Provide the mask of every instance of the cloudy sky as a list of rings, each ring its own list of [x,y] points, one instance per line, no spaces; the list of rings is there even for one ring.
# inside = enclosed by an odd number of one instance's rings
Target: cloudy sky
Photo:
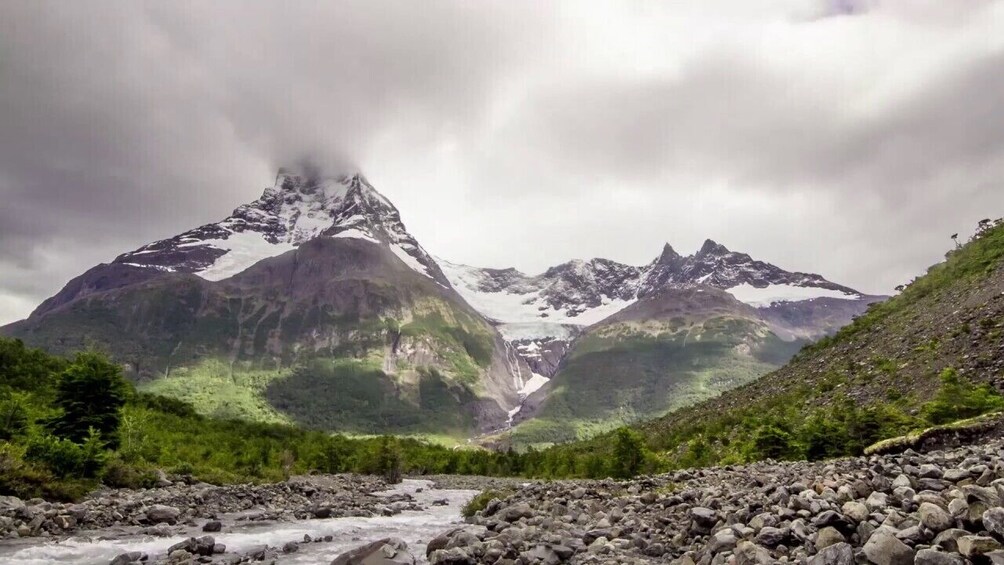
[[[600,256],[640,265],[653,259],[666,241],[688,254],[708,238],[790,269],[812,271],[868,292],[888,292],[941,258],[953,232],[968,233],[979,218],[1004,215],[1004,0],[681,0],[672,2],[520,1],[135,2],[4,0],[0,8],[0,324],[22,318],[75,274],[140,245],[222,217],[273,182],[276,167],[308,154],[335,167],[358,168],[397,205],[411,231],[433,253],[455,261],[536,271],[570,258]]]

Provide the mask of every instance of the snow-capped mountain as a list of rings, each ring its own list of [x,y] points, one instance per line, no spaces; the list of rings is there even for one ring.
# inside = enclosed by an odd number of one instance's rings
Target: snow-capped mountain
[[[416,271],[445,285],[447,281],[435,262],[406,230],[395,207],[359,174],[330,179],[306,168],[298,171],[281,169],[273,186],[266,189],[259,199],[239,207],[230,216],[219,222],[204,225],[169,239],[158,241],[119,256],[114,262],[139,267],[154,268],[170,272],[192,273],[211,281],[222,280],[240,272],[266,258],[281,255],[316,237],[355,238],[387,245],[395,255]]]
[[[816,338],[831,330],[832,323],[817,326],[805,320],[802,325],[787,323],[793,316],[791,310],[826,310],[831,303],[817,303],[817,299],[847,300],[849,305],[831,316],[843,320],[863,309],[865,300],[875,300],[850,288],[830,282],[820,275],[787,271],[769,263],[752,259],[748,254],[731,251],[721,244],[708,239],[697,253],[683,257],[667,243],[660,255],[648,265],[632,266],[605,259],[575,260],[550,268],[538,275],[527,275],[515,269],[487,269],[461,265],[438,259],[440,267],[455,289],[476,309],[495,323],[511,349],[532,368],[538,387],[555,374],[572,341],[587,328],[613,315],[641,299],[653,296],[665,289],[704,286],[724,290],[738,300],[762,311],[762,316],[775,327],[783,339]]]
[[[356,431],[440,431],[423,423],[432,420],[449,429],[493,430],[531,415],[550,393],[549,381],[575,360],[568,386],[584,382],[575,370],[604,378],[612,373],[607,362],[631,369],[627,380],[679,373],[678,360],[690,354],[671,342],[645,345],[653,362],[636,369],[617,355],[623,331],[656,331],[687,341],[724,335],[735,342],[704,356],[715,360],[769,341],[812,339],[836,330],[874,299],[815,275],[786,271],[708,240],[697,253],[684,257],[667,245],[651,263],[637,267],[603,259],[569,261],[532,276],[513,269],[476,268],[433,258],[406,229],[396,208],[359,174],[330,177],[308,166],[281,171],[259,199],[236,208],[230,216],[123,254],[76,277],[22,321],[2,328],[2,332],[61,353],[98,343],[106,348],[136,381],[155,388],[161,379],[177,379],[167,390],[193,395],[211,413],[232,413],[234,393],[273,416],[341,430],[348,418]],[[715,320],[737,321],[746,331],[722,331]],[[263,389],[258,380],[263,369],[276,377]],[[224,386],[224,392],[204,394],[203,386]]]

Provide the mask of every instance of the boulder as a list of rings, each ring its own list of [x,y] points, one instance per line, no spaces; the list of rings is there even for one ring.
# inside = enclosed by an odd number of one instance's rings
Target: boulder
[[[510,506],[501,511],[501,518],[508,522],[515,522],[523,518],[530,518],[534,514],[528,503],[519,503]]]
[[[809,560],[809,565],[855,565],[854,553],[850,544],[843,542],[827,547],[818,553]]]
[[[865,554],[870,561],[877,565],[911,565],[915,559],[914,550],[896,537],[895,532],[884,527],[875,531],[869,538],[863,549]]]
[[[936,533],[949,529],[954,525],[955,521],[951,515],[944,509],[930,502],[923,502],[918,509],[919,518],[921,523],[926,527]]]
[[[163,523],[174,524],[176,523],[181,513],[180,509],[170,506],[157,504],[150,507],[146,513],[146,518],[148,522],[155,524]]]
[[[968,535],[958,538],[958,551],[964,556],[968,558],[978,557],[993,551],[1002,549],[1001,544],[991,537],[974,535]]]
[[[925,549],[918,551],[914,561],[915,565],[965,565],[965,561],[957,554],[943,552],[931,549]]]
[[[220,532],[222,528],[222,522],[214,520],[205,523],[202,528],[202,532],[209,532],[211,533]]]
[[[127,565],[135,563],[139,563],[146,560],[148,556],[144,553],[139,551],[134,551],[132,552],[124,553],[117,556],[111,561],[109,565]]]
[[[828,526],[823,528],[818,532],[815,544],[817,551],[846,541],[845,537],[835,528],[831,526]]]
[[[331,565],[413,565],[417,562],[415,556],[408,551],[406,542],[397,538],[385,538],[360,547],[340,555],[333,560]]]
[[[982,522],[987,531],[1001,539],[1004,539],[1004,508],[998,507],[994,507],[985,511],[982,516]]]

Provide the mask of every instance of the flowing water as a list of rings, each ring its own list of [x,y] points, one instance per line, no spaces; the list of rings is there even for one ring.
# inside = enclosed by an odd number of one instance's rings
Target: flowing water
[[[331,534],[333,542],[315,543],[301,543],[299,552],[280,556],[280,563],[316,565],[328,563],[343,552],[385,537],[397,537],[406,541],[411,551],[424,563],[425,545],[434,537],[461,523],[460,508],[478,492],[470,490],[432,490],[430,481],[406,480],[385,494],[408,493],[427,509],[422,511],[407,511],[391,517],[353,517],[280,522],[237,522],[222,516],[223,531],[211,534],[217,542],[225,544],[227,554],[244,552],[265,545],[280,548],[289,541],[302,541],[305,534],[314,538]],[[185,536],[162,538],[139,535],[121,527],[83,532],[77,536],[59,541],[30,538],[0,541],[0,564],[36,565],[59,563],[106,565],[117,555],[132,551],[142,551],[153,557],[163,556],[168,547],[189,537],[207,535],[195,528]],[[432,506],[432,500],[445,499],[450,503],[444,506]]]

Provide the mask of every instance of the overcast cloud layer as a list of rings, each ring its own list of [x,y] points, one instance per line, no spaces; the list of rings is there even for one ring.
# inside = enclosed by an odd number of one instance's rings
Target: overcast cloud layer
[[[689,254],[707,237],[789,269],[811,271],[867,292],[887,293],[941,258],[953,232],[969,233],[977,220],[1004,212],[1004,0],[701,0],[670,2],[408,1],[250,2],[60,2],[5,0],[0,12],[0,324],[20,319],[73,276],[140,245],[225,216],[271,184],[277,167],[309,153],[333,168],[359,169],[398,206],[411,232],[435,255],[480,266],[514,266],[532,273],[568,259],[601,256],[638,265],[652,260],[666,241]]]

